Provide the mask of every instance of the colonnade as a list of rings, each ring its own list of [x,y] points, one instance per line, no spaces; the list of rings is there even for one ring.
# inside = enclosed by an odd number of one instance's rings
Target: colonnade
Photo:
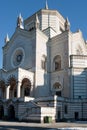
[[[0,97],[3,99],[18,98],[26,96],[29,96],[30,95],[31,83],[29,79],[26,78],[21,81],[23,82],[18,81],[17,80],[17,83],[15,79],[9,80],[9,82],[6,86],[6,84],[2,85],[1,83],[0,88],[1,88],[0,91]]]
[[[16,92],[17,90],[17,98],[20,98],[21,96],[21,82],[18,82],[16,88],[17,88]],[[9,99],[10,97],[10,85],[6,86],[6,99]]]

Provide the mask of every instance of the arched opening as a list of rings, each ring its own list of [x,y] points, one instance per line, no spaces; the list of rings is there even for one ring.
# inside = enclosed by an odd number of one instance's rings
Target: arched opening
[[[8,119],[10,120],[14,120],[15,118],[15,110],[13,105],[10,105],[8,108]]]
[[[54,71],[57,71],[61,69],[61,57],[62,56],[58,55],[54,57],[53,61],[53,65]]]
[[[12,77],[11,79],[10,77],[9,83],[10,87],[9,96],[11,98],[17,97],[17,92],[16,79]]]
[[[5,98],[6,89],[5,88],[5,82],[1,80],[0,83],[0,98]]]
[[[21,90],[21,95],[22,97],[26,96],[30,96],[31,84],[30,80],[26,78],[25,77],[22,81]]]
[[[44,55],[43,54],[41,61],[41,68],[46,71],[47,67],[47,57]]]
[[[53,86],[53,90],[57,96],[61,96],[61,92],[62,88],[61,84],[58,82],[56,82]]]
[[[4,116],[4,108],[2,104],[0,107],[0,118],[1,120]]]

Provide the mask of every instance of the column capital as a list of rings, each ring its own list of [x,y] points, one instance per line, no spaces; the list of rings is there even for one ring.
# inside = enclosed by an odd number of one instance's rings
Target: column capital
[[[17,81],[16,83],[19,84],[17,83],[21,83],[21,81]]]
[[[10,87],[10,84],[5,84],[6,88]]]
[[[21,86],[21,82],[19,81],[17,81],[16,84],[17,86]]]

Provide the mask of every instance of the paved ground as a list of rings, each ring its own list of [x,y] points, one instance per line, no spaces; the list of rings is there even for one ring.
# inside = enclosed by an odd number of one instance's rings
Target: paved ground
[[[60,123],[46,124],[35,123],[31,123],[17,122],[6,122],[0,121],[0,130],[58,130],[58,128],[62,128],[73,127],[82,127],[87,128],[87,122],[82,122],[68,123]]]

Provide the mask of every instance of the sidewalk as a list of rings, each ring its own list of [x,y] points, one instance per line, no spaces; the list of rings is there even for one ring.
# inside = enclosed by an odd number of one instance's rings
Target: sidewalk
[[[35,128],[39,127],[37,128],[58,128],[56,129],[61,128],[65,128],[68,127],[66,128],[71,127],[84,127],[85,128],[86,127],[87,129],[87,121],[82,121],[71,123],[67,122],[67,123],[62,122],[56,123],[48,123],[50,124],[45,123],[41,124],[42,123],[30,123],[26,122],[28,123],[24,122],[10,122],[4,121],[0,121],[0,127],[1,127],[5,126],[3,127],[10,126],[14,126],[18,127],[16,126],[20,127],[24,126],[22,127],[29,127],[33,128],[31,127]]]

